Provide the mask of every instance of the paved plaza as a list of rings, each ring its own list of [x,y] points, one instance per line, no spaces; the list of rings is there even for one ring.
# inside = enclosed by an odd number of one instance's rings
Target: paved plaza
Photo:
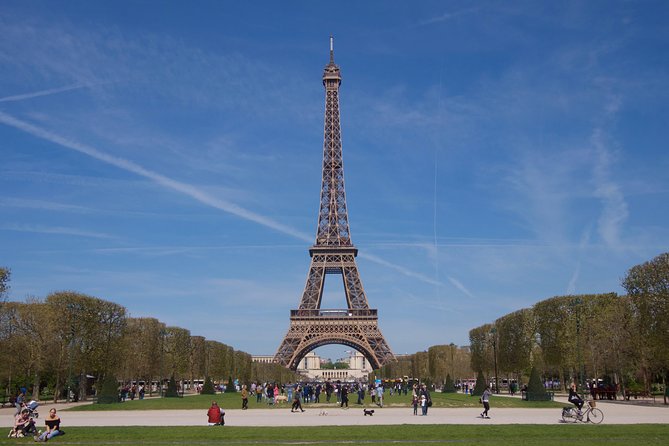
[[[435,424],[557,424],[561,423],[561,410],[557,408],[547,409],[495,408],[493,399],[490,413],[491,419],[482,419],[478,417],[480,408],[430,408],[428,416],[412,416],[412,408],[390,408],[376,409],[373,416],[364,416],[362,408],[358,407],[343,409],[336,407],[326,409],[307,407],[305,413],[291,413],[290,409],[274,409],[226,410],[225,422],[227,426],[321,426],[368,425]],[[74,412],[64,411],[60,413],[64,427],[69,426],[189,426],[206,425],[206,414],[208,407],[204,407],[200,410],[108,411]],[[669,424],[669,406],[658,404],[639,405],[622,402],[598,401],[598,406],[604,413],[604,424],[637,424],[641,423],[660,424]],[[0,426],[7,427],[12,426],[14,408],[0,409]],[[45,404],[38,410],[45,416],[52,404]],[[64,404],[57,404],[59,411],[67,406]],[[320,415],[323,410],[327,411],[327,415]],[[41,424],[41,417],[37,422]]]

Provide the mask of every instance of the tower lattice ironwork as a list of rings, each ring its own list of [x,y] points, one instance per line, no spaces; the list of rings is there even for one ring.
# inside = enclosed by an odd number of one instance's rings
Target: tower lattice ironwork
[[[378,327],[377,309],[370,309],[355,260],[358,251],[351,242],[345,194],[339,104],[339,88],[342,80],[339,66],[334,63],[333,41],[330,37],[330,61],[325,67],[322,80],[325,90],[325,116],[321,196],[316,241],[310,249],[311,264],[299,308],[290,312],[290,327],[275,355],[274,361],[294,370],[305,355],[316,348],[329,344],[342,344],[352,347],[364,355],[374,369],[396,359]],[[341,275],[344,286],[347,309],[320,309],[326,275]]]

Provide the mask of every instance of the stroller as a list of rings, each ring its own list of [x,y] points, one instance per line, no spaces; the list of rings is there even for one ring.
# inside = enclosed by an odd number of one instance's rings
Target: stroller
[[[39,403],[35,400],[31,400],[30,402],[24,405],[24,408],[28,410],[29,412],[29,416],[31,419],[35,419],[39,417],[39,413],[37,411],[37,407],[39,407]]]

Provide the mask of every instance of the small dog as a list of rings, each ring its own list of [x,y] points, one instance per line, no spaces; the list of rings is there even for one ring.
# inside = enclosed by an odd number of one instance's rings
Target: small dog
[[[370,415],[368,416],[373,416],[374,412],[374,409],[363,409],[364,413],[364,416]]]
[[[327,416],[328,414],[326,410],[321,410],[319,414],[319,416]]]
[[[287,396],[283,395],[279,395],[275,397],[275,403],[279,404],[280,403],[287,402]]]

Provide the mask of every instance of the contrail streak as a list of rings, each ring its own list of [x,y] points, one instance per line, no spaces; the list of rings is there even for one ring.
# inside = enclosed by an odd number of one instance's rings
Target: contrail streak
[[[90,85],[75,84],[68,86],[44,90],[35,92],[11,96],[0,98],[0,103],[5,102],[11,102],[18,101],[40,97],[59,93],[69,91],[90,87]]]
[[[237,216],[246,220],[252,221],[261,225],[305,241],[311,242],[313,238],[282,224],[222,199],[210,195],[189,184],[183,183],[147,169],[131,161],[110,155],[92,147],[66,138],[49,131],[17,119],[0,111],[0,122],[40,138],[54,143],[66,148],[79,152],[106,163],[148,179],[162,186],[189,196],[202,203]]]
[[[86,155],[121,169],[148,179],[168,189],[176,191],[186,195],[201,203],[223,211],[252,222],[309,243],[313,242],[314,238],[292,228],[271,219],[248,210],[228,201],[210,195],[189,184],[178,181],[147,169],[131,161],[110,155],[90,146],[72,140],[13,117],[0,110],[0,122],[42,139]],[[438,285],[438,281],[371,255],[361,255],[361,257],[371,261],[427,283]]]

